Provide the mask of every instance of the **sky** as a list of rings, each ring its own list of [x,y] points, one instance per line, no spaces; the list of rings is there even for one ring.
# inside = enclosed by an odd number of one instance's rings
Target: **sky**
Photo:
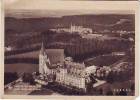
[[[107,13],[112,14],[116,13],[123,14],[127,14],[134,13],[129,5],[133,4],[132,3],[126,2],[119,2],[107,3],[102,1],[102,2],[85,1],[77,1],[61,0],[4,0],[4,4],[5,12],[9,11],[8,12],[9,14],[10,10],[12,14],[14,11],[18,11],[18,14],[21,9],[21,11],[26,10],[35,10],[33,11],[38,10],[36,11],[41,10],[54,11],[58,11],[62,13],[64,10],[67,15],[69,13],[65,11],[70,11],[71,14],[98,14]],[[54,12],[53,14],[54,16],[58,14]],[[50,14],[50,13],[51,12],[47,13]],[[58,15],[60,15],[59,13]]]

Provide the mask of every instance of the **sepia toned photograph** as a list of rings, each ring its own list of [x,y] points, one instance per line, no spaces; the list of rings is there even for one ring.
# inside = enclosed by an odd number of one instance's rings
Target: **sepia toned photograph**
[[[66,0],[69,1],[139,1],[137,0]]]
[[[78,8],[74,9],[70,7],[65,9],[59,8],[58,9],[54,3],[55,9],[49,5],[50,8],[46,7],[35,8],[35,6],[27,5],[20,5],[16,6],[12,3],[13,4],[6,4],[4,11],[4,95],[25,95],[68,96],[135,96],[135,55],[135,28],[135,12],[126,10],[116,10],[80,9]]]

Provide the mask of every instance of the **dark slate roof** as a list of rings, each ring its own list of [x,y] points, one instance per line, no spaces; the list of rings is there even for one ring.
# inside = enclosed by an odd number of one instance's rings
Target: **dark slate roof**
[[[45,51],[49,59],[51,64],[54,64],[59,63],[64,61],[64,49],[46,49]]]

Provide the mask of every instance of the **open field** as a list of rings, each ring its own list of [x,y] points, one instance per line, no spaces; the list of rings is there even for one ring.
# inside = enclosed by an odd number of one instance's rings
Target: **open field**
[[[20,63],[16,63],[14,64],[5,64],[4,70],[6,71],[4,72],[14,72],[12,73],[17,72],[19,74],[24,72],[28,73],[32,73],[33,72],[38,71],[38,69],[39,65],[37,64],[32,64]]]
[[[86,60],[85,59],[85,64],[89,65],[92,66],[90,65],[103,66],[108,66],[116,62],[124,57],[123,55],[114,55],[109,54],[105,55],[101,55],[96,57],[90,58]]]
[[[4,57],[7,59],[14,58],[38,58],[39,56],[39,51],[34,51],[30,52],[24,53],[13,55],[8,56]]]

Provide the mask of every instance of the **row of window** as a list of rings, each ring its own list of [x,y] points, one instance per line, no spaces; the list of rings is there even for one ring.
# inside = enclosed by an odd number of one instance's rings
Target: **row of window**
[[[70,75],[65,75],[57,74],[56,77],[56,81],[60,83],[68,85],[75,86],[79,88],[85,88],[85,78],[82,78],[74,77]]]

